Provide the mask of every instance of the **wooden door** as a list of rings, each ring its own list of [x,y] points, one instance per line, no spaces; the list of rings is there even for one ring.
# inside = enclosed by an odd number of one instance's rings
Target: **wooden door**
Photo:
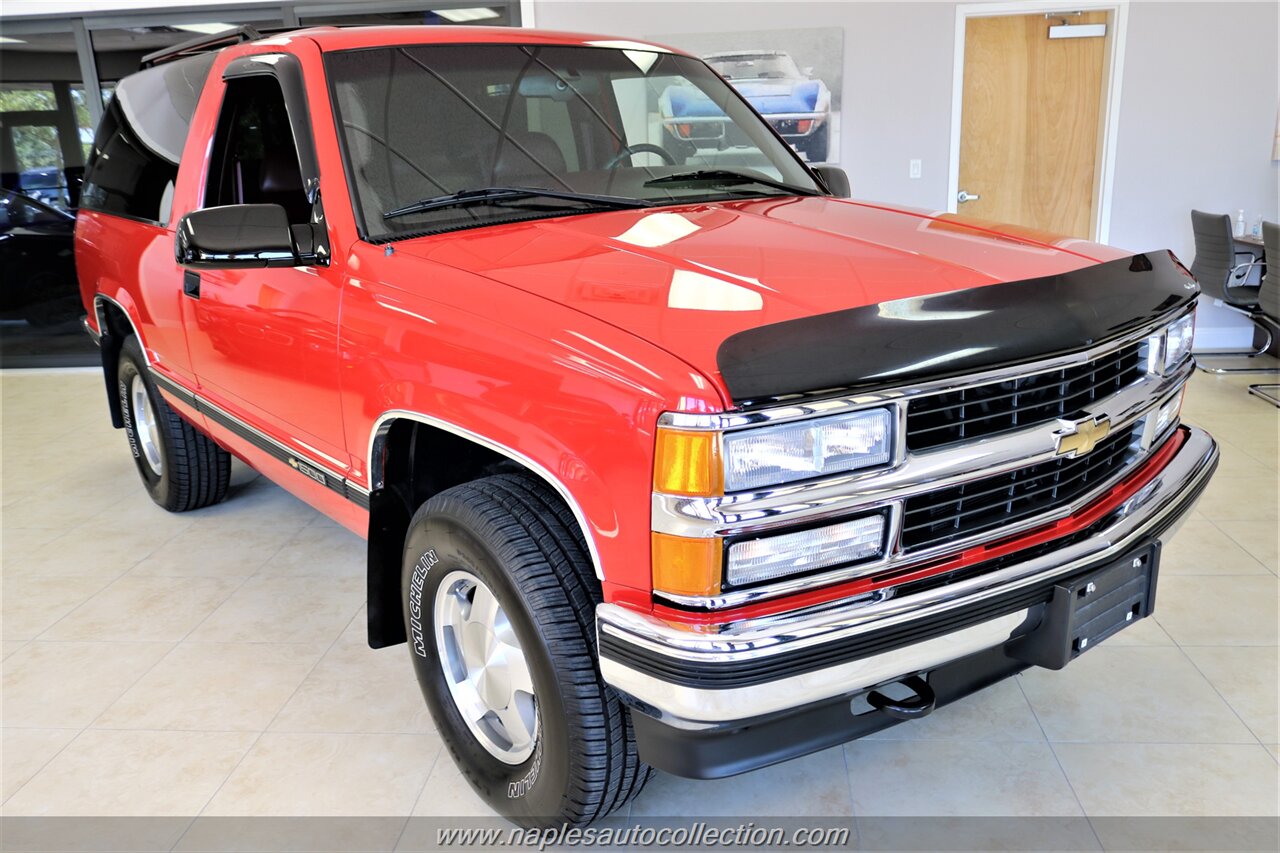
[[[957,204],[959,214],[1088,239],[1092,236],[1097,191],[1103,96],[1106,83],[1107,42],[1113,28],[1108,25],[1106,37],[1049,38],[1049,27],[1062,22],[1040,15],[970,17],[966,21],[959,179],[958,190],[979,197]],[[1109,13],[1104,11],[1068,16],[1071,25],[1109,24]]]

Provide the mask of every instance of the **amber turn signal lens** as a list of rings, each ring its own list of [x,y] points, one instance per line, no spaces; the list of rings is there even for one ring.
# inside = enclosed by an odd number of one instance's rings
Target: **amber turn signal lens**
[[[723,494],[723,467],[720,455],[720,433],[659,428],[657,435],[654,476],[654,491],[669,494],[691,496],[713,496]]]
[[[718,594],[721,588],[721,578],[722,540],[718,538],[689,538],[655,532],[651,533],[652,573],[653,588],[658,591],[689,596],[708,596]]]

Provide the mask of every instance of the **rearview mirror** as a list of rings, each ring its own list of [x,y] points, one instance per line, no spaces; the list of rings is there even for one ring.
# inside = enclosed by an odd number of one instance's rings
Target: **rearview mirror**
[[[292,231],[285,209],[277,204],[239,204],[195,210],[182,217],[177,228],[175,251],[177,263],[185,267],[210,269],[286,267],[303,265],[314,261],[301,257],[295,245]]]
[[[846,172],[839,167],[827,165],[818,165],[810,167],[831,195],[838,198],[851,198],[851,186]]]

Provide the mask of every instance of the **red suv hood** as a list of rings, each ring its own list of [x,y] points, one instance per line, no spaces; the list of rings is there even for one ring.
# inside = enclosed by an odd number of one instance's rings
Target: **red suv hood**
[[[669,351],[719,381],[716,354],[720,343],[735,332],[788,320],[884,302],[1061,273],[1122,255],[1107,247],[968,220],[818,197],[740,201],[566,217],[456,232],[396,244],[398,250],[485,276],[561,303],[626,330]]]

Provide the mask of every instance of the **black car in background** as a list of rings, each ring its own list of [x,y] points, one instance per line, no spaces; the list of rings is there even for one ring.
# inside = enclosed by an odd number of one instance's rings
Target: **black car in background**
[[[0,189],[0,317],[5,321],[23,321],[32,327],[45,328],[72,323],[83,313],[74,266],[73,240],[75,220],[73,215],[24,195]]]
[[[64,210],[74,206],[69,187],[69,177],[78,184],[79,175],[70,175],[74,172],[82,172],[82,169],[64,171],[55,166],[48,166],[24,170],[18,176],[18,182],[15,189],[28,198]]]

